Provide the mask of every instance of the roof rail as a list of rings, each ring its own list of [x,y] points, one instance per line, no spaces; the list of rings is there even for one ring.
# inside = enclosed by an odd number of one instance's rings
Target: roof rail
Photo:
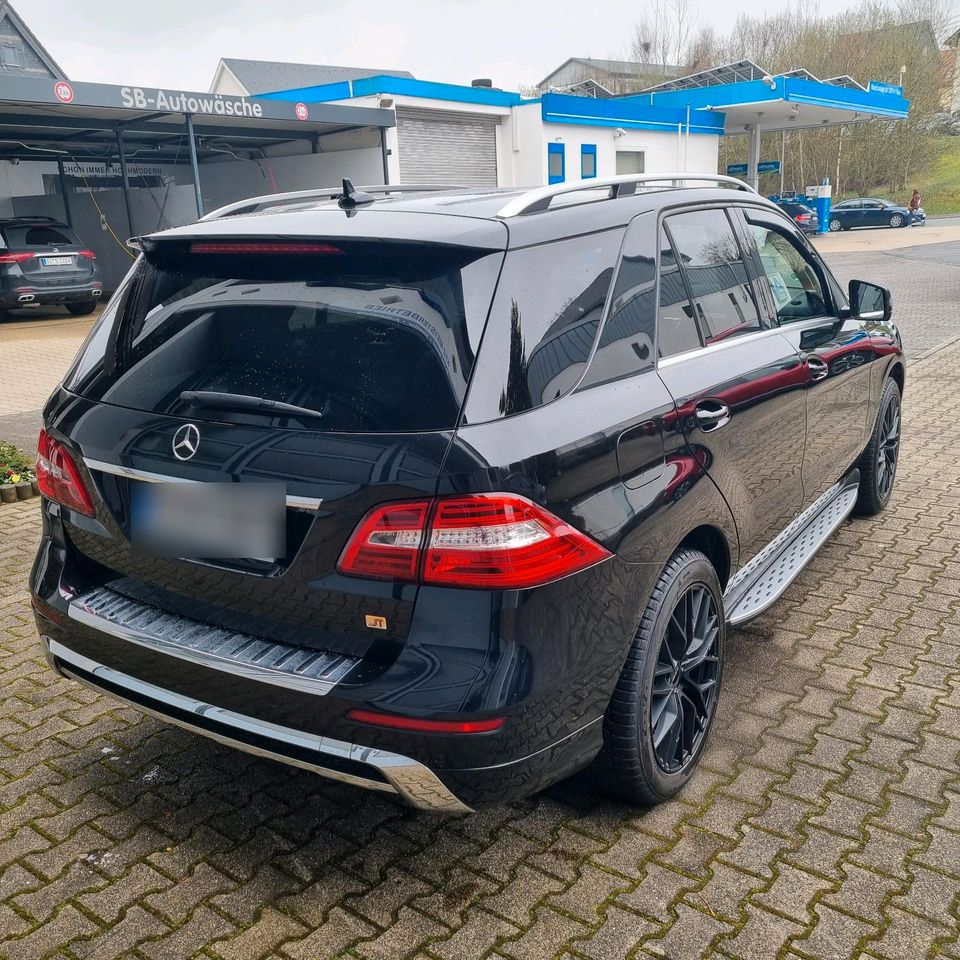
[[[341,197],[344,192],[343,186],[338,186],[264,195],[246,199],[222,206],[200,218],[198,222],[217,220],[225,217],[255,212],[265,208],[314,199],[331,199]],[[471,189],[463,186],[447,184],[395,185],[381,185],[357,187],[356,190],[371,194],[384,194],[410,192],[427,192]]]
[[[555,196],[571,193],[607,188],[607,200],[635,194],[638,185],[668,182],[675,187],[683,183],[693,182],[730,185],[741,191],[756,193],[754,189],[743,181],[729,176],[716,174],[665,173],[655,174],[622,175],[613,177],[559,184],[530,190],[513,199],[498,211],[497,216],[503,219],[547,210]]]

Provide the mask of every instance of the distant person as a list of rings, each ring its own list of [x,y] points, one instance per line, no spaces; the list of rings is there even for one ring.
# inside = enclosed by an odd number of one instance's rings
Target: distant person
[[[922,199],[919,189],[914,189],[908,205],[908,207],[911,217],[911,225],[925,225],[926,218],[925,213],[922,207]]]

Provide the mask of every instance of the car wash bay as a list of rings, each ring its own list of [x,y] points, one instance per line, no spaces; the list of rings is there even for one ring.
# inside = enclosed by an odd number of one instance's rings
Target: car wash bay
[[[106,289],[112,290],[131,263],[126,238],[186,223],[225,203],[268,193],[335,185],[346,175],[359,184],[386,183],[385,128],[395,125],[394,111],[368,107],[253,100],[245,97],[29,78],[8,78],[0,91],[0,216],[47,216],[64,220],[96,254]]]

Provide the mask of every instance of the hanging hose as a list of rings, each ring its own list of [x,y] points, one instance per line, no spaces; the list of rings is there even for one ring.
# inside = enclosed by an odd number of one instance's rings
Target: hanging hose
[[[136,256],[118,236],[110,225],[108,220],[97,201],[94,193],[78,161],[71,154],[70,158],[74,163],[93,203],[100,217],[102,223],[120,248],[126,255],[135,260]]]

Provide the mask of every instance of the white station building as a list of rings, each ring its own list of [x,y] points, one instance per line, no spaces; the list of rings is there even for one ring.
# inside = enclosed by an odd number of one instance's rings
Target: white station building
[[[757,182],[761,133],[906,117],[909,106],[898,87],[873,82],[868,89],[848,76],[822,81],[803,69],[773,76],[749,60],[670,80],[641,93],[603,99],[552,92],[533,98],[483,85],[463,86],[418,80],[406,75],[383,74],[260,93],[255,99],[292,101],[307,112],[315,104],[331,103],[393,109],[397,126],[386,131],[390,182],[509,186],[539,185],[631,173],[688,172],[717,173],[719,136],[744,134],[750,138],[748,181]],[[215,80],[226,92],[233,77],[222,65]]]

